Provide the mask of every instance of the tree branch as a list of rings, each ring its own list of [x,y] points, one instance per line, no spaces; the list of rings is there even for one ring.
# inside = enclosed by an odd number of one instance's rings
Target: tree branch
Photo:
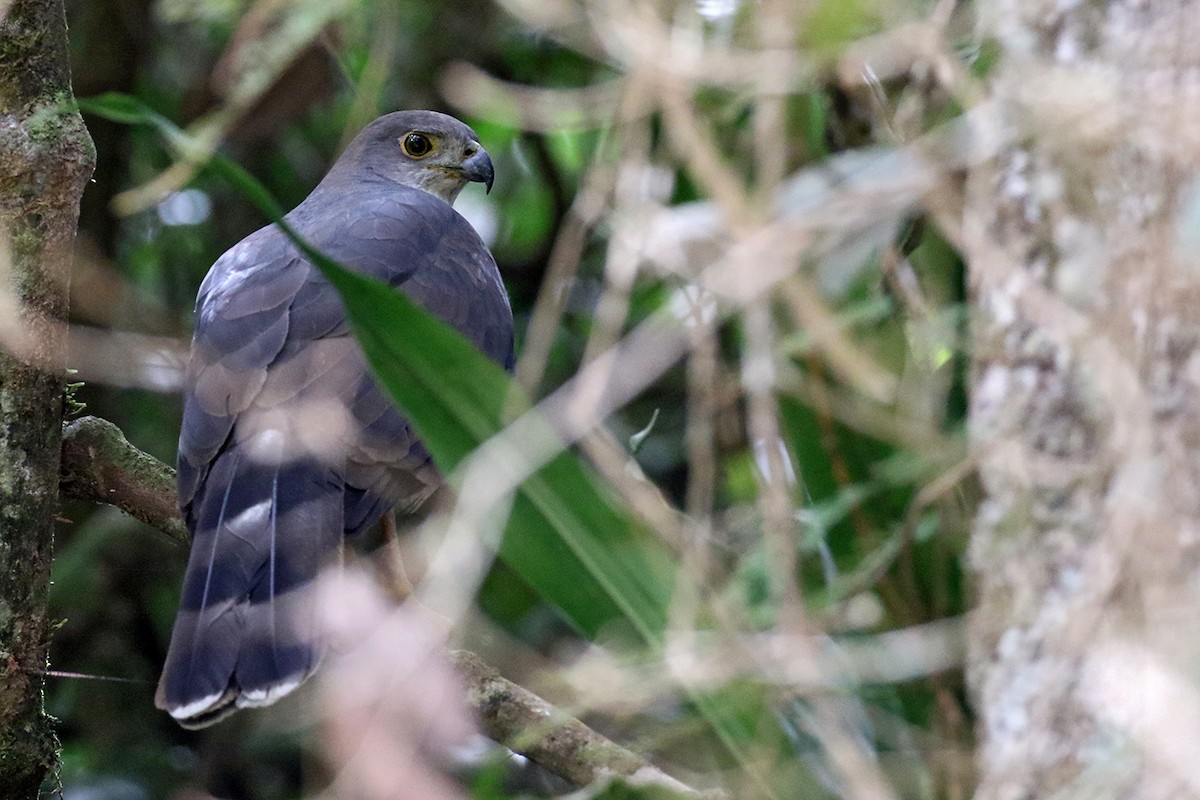
[[[635,785],[649,786],[681,798],[720,797],[697,792],[659,770],[639,755],[611,741],[533,693],[509,681],[474,653],[460,649],[451,653],[467,691],[467,701],[477,712],[487,736],[580,788],[603,778],[620,777]],[[97,417],[82,417],[63,426],[61,489],[63,495],[113,505],[163,532],[176,542],[186,543],[189,535],[177,510],[174,469],[131,445],[117,426]]]
[[[721,795],[702,794],[664,773],[640,756],[608,739],[533,693],[508,680],[474,653],[464,650],[455,650],[450,654],[468,688],[468,700],[478,713],[488,737],[537,763],[551,772],[578,786],[585,786],[605,777],[620,776],[637,785],[657,787],[680,797],[696,798]]]
[[[189,541],[189,534],[177,508],[174,470],[130,444],[118,427],[112,423],[89,415],[66,423],[63,428],[60,492],[71,497],[112,505],[159,530],[178,543],[186,545]]]

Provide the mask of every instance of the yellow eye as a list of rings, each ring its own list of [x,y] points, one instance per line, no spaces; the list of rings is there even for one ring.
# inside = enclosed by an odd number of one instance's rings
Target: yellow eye
[[[405,154],[413,158],[422,158],[430,154],[434,149],[434,145],[430,138],[426,135],[418,132],[410,132],[401,138],[400,143]]]

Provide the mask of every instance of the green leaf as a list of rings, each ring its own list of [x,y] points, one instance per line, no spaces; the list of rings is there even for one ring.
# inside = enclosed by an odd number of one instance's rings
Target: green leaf
[[[564,450],[518,488],[499,555],[541,595],[558,607],[581,632],[591,637],[616,622],[625,622],[646,643],[658,643],[666,625],[674,572],[668,552],[574,455]],[[506,373],[448,326],[384,283],[352,273],[322,259],[313,259],[343,297],[353,328],[380,382],[404,410],[443,471],[452,473],[478,446],[503,430],[507,406],[528,407]],[[540,436],[554,436],[548,424],[541,425]]]
[[[565,449],[519,486],[499,550],[500,557],[586,636],[593,639],[603,631],[630,630],[647,645],[660,643],[666,626],[675,570],[670,552],[599,479],[594,472]],[[380,383],[401,407],[445,475],[452,474],[477,447],[503,430],[509,408],[529,408],[506,372],[450,327],[386,284],[345,269],[304,241],[282,218],[283,212],[264,187],[236,163],[214,153],[205,167],[225,178],[280,227],[341,293],[352,327]],[[185,136],[174,124],[130,97],[107,95],[79,104],[86,111],[120,121],[151,124],[184,153],[188,152]],[[548,424],[541,424],[539,436],[554,436]]]
[[[128,95],[117,93],[107,93],[91,98],[77,100],[78,108],[85,113],[92,114],[116,122],[129,125],[151,123],[151,117],[158,116],[137,99]]]

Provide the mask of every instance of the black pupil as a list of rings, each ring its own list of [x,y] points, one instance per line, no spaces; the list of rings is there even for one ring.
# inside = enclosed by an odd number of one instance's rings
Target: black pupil
[[[410,154],[417,156],[423,155],[429,152],[431,148],[431,144],[427,137],[419,134],[410,134],[406,139],[406,147]]]

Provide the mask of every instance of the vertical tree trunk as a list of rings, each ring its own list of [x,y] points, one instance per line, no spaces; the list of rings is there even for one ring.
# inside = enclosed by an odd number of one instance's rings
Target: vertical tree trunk
[[[56,758],[55,740],[42,707],[42,687],[49,628],[46,617],[46,598],[52,553],[52,530],[57,497],[69,266],[80,198],[94,161],[94,152],[79,114],[69,111],[71,99],[65,20],[61,0],[17,0],[0,6],[0,67],[0,256],[0,798],[33,798]]]
[[[976,356],[971,407],[972,436],[987,496],[976,521],[971,557],[979,594],[968,675],[980,717],[979,798],[1200,798],[1200,411],[1200,11],[1198,2],[993,0],[979,3],[984,32],[998,41],[1003,55],[993,77],[994,94],[1022,142],[970,176],[964,229],[976,323]]]

